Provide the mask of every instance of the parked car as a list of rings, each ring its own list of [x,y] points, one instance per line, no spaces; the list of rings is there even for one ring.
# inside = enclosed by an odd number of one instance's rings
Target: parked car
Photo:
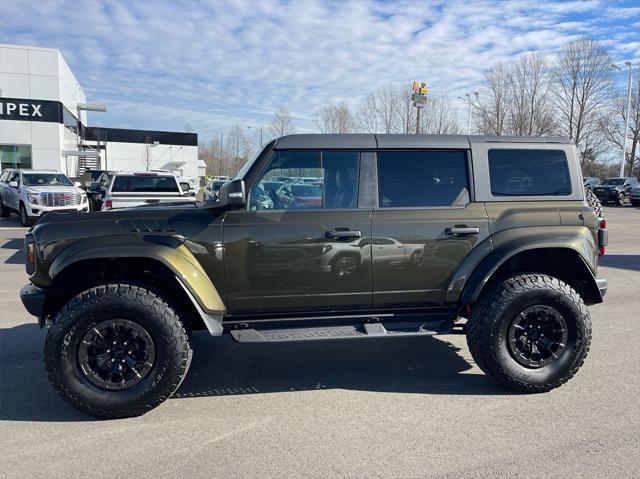
[[[584,180],[584,186],[589,188],[593,188],[593,187],[598,185],[602,182],[599,178],[595,177],[585,177]]]
[[[467,343],[475,363],[496,381],[520,393],[540,393],[559,387],[573,377],[584,362],[591,343],[591,321],[587,305],[603,302],[608,282],[598,276],[598,260],[608,245],[606,224],[586,202],[576,147],[571,139],[493,136],[369,135],[289,135],[270,142],[234,179],[221,186],[219,201],[191,206],[161,205],[85,215],[83,222],[73,223],[74,216],[50,214],[25,235],[26,267],[30,282],[21,292],[22,303],[42,326],[50,325],[44,349],[46,371],[54,390],[77,409],[98,417],[110,418],[142,415],[171,396],[185,377],[193,356],[192,330],[205,329],[213,336],[228,334],[238,342],[251,343],[351,339],[391,341],[395,338],[449,333],[460,317],[467,318]],[[251,201],[271,180],[297,187],[286,178],[323,177],[322,186],[313,192],[314,203],[274,200],[270,208]],[[225,367],[225,358],[215,355],[216,367]]]
[[[102,211],[144,205],[162,203],[183,203],[192,204],[196,201],[195,196],[186,193],[181,189],[175,176],[171,173],[146,172],[134,173],[126,173],[118,172],[113,175],[105,192],[101,207]]]
[[[633,177],[606,178],[602,183],[593,188],[593,191],[600,201],[604,204],[608,202],[614,202],[617,206],[621,206],[624,202],[625,198],[629,195],[632,187],[638,184],[638,179]]]
[[[89,199],[90,211],[99,211],[101,210],[105,195],[113,177],[117,173],[114,171],[102,170],[101,174],[85,188],[86,193]]]
[[[640,185],[635,185],[631,190],[629,196],[630,202],[632,206],[636,207],[640,206]]]
[[[67,211],[84,212],[89,211],[89,204],[86,193],[77,186],[63,173],[53,170],[13,169],[5,169],[0,176],[0,215],[7,218],[11,212],[17,213],[23,226],[31,225],[44,214],[54,211]]]
[[[102,174],[106,172],[110,172],[110,170],[96,169],[98,170],[87,170],[78,178],[78,182],[80,182],[80,187],[86,190],[91,187],[92,184],[98,181],[98,179]]]

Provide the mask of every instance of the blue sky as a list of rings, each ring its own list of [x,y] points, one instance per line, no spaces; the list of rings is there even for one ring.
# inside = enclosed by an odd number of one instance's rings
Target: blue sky
[[[640,4],[636,1],[458,1],[364,1],[350,2],[276,1],[212,2],[178,1],[114,2],[108,1],[0,0],[0,42],[60,48],[91,101],[105,102],[109,112],[90,116],[92,125],[181,131],[187,121],[203,140],[238,122],[244,125],[267,124],[275,108],[285,104],[293,113],[299,132],[311,128],[310,116],[323,105],[344,101],[355,106],[362,98],[384,84],[426,79],[431,92],[455,97],[478,87],[484,69],[495,62],[509,60],[525,52],[540,51],[553,56],[566,41],[588,35],[602,41],[616,61],[629,60],[640,67]]]

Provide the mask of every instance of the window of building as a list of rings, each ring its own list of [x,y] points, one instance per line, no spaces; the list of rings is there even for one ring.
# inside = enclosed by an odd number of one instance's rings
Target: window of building
[[[448,206],[453,205],[462,194],[468,191],[467,157],[465,151],[385,151],[378,154],[379,207],[425,207]]]
[[[10,168],[27,169],[32,167],[32,163],[31,146],[25,145],[0,145],[0,169]]]
[[[572,191],[567,159],[564,151],[544,149],[537,150],[523,149],[492,149],[488,151],[491,191],[493,196],[551,196],[570,195]]]
[[[359,163],[359,152],[349,151],[308,151],[279,151],[274,154],[266,170],[251,191],[249,205],[251,210],[272,209],[340,209],[357,207],[357,190]]]

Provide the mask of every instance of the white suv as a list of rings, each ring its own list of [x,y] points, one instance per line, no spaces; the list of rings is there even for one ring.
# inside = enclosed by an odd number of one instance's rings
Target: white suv
[[[67,176],[60,172],[53,170],[5,169],[0,176],[0,215],[7,218],[11,212],[18,212],[22,226],[28,226],[34,223],[43,214],[53,211],[75,211],[80,212],[89,211],[89,203],[85,192],[74,184]]]

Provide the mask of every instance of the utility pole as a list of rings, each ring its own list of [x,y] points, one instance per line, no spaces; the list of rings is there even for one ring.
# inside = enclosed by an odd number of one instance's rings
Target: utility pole
[[[473,101],[470,94],[466,93],[464,98],[459,96],[457,98],[467,103],[468,104],[467,127],[467,135],[470,135],[471,129],[471,112],[473,104]],[[477,100],[479,96],[479,92],[475,91],[473,93],[474,95],[476,100]]]
[[[220,137],[220,156],[219,173],[219,177],[222,176],[222,172],[223,152],[223,132],[221,132]]]
[[[427,96],[428,90],[425,82],[414,81],[412,85],[412,96],[411,94],[412,105],[417,109],[416,114],[416,134],[420,134],[421,118],[421,111],[425,106],[427,102]]]
[[[630,61],[626,61],[625,64],[628,69],[628,84],[627,95],[626,108],[624,122],[625,126],[624,127],[622,153],[622,158],[620,168],[620,172],[619,176],[624,178],[624,172],[626,160],[626,157],[628,134],[630,111],[631,98],[632,80],[632,69],[633,67]],[[613,63],[611,66],[617,70],[622,71],[622,69]]]

